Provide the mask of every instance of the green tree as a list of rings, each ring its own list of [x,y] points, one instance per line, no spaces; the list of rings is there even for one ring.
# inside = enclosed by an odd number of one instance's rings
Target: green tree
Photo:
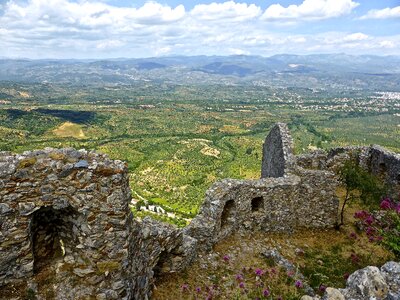
[[[348,160],[339,171],[339,177],[341,182],[345,185],[346,191],[344,200],[341,208],[340,217],[340,223],[338,224],[338,228],[344,224],[344,213],[346,206],[351,202],[357,199],[361,200],[365,204],[371,206],[379,204],[379,200],[384,194],[385,189],[382,183],[377,177],[369,173],[358,165],[354,160]]]

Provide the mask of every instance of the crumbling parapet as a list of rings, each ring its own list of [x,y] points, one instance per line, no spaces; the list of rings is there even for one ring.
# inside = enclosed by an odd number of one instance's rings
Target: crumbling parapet
[[[378,176],[381,176],[389,186],[397,186],[399,189],[400,183],[400,155],[389,151],[377,145],[370,146],[369,157],[369,168],[372,173]]]

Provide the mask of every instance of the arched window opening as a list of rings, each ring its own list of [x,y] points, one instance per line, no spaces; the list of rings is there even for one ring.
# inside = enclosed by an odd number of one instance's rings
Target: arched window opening
[[[221,228],[223,228],[230,224],[232,224],[234,220],[233,221],[235,210],[235,205],[234,200],[230,200],[226,202],[221,216]]]

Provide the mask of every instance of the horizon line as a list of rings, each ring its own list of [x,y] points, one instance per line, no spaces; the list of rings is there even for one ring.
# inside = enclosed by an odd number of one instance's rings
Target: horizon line
[[[305,54],[283,53],[279,53],[268,56],[253,54],[241,54],[219,55],[214,54],[210,55],[204,54],[195,55],[175,54],[159,56],[137,57],[115,57],[93,58],[74,58],[70,57],[66,58],[40,58],[18,57],[14,57],[0,56],[0,60],[28,60],[32,61],[49,60],[82,60],[90,61],[111,60],[124,60],[147,59],[154,59],[171,58],[182,57],[186,58],[197,57],[251,57],[270,58],[276,56],[280,56],[284,55],[291,56],[306,56],[329,55],[343,55],[357,57],[367,56],[378,57],[400,57],[400,53],[399,55],[393,54],[382,55],[374,54],[350,54],[342,52],[328,52],[326,53],[315,53]]]

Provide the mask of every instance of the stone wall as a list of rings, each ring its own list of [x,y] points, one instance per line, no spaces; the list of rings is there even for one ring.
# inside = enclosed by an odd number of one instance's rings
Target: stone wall
[[[316,170],[308,169],[296,164],[296,159],[293,153],[293,142],[286,124],[278,123],[271,129],[263,145],[262,171],[261,180],[237,180],[227,179],[216,183],[207,191],[205,200],[197,217],[184,230],[186,234],[197,239],[201,250],[209,250],[216,243],[238,230],[252,230],[290,232],[297,228],[326,228],[335,226],[337,222],[337,215],[339,202],[336,195],[337,181],[334,173],[328,170]]]
[[[183,231],[171,225],[159,222],[148,217],[142,220],[137,222],[135,233],[133,235],[133,240],[130,244],[130,251],[132,259],[131,272],[133,279],[133,299],[148,299],[156,278],[163,275],[180,271],[190,264],[195,258],[197,253],[197,240],[188,236],[183,234]]]
[[[312,152],[307,154],[301,155],[295,157],[296,165],[306,168],[318,170],[327,170],[337,173],[347,160],[351,160],[357,163],[370,173],[380,177],[386,184],[390,192],[396,197],[400,191],[400,155],[387,150],[377,145],[370,145],[372,146],[346,147],[334,148],[327,152],[320,150]]]
[[[337,183],[332,172],[306,170],[298,170],[297,174],[292,174],[278,178],[268,178],[257,180],[235,180],[229,179],[218,182],[207,191],[206,198],[197,217],[184,229],[185,233],[197,239],[199,246],[202,250],[209,250],[216,243],[238,230],[259,230],[267,232],[290,232],[297,228],[323,228],[332,227],[336,224],[338,207],[339,203],[335,193]]]
[[[126,165],[119,161],[110,160],[107,156],[83,150],[64,149],[27,152],[21,155],[0,152],[0,286],[3,291],[9,284],[30,287],[39,293],[48,288],[52,293],[38,299],[77,299],[81,298],[110,299],[149,299],[156,277],[180,271],[189,265],[200,252],[209,250],[217,243],[236,231],[289,232],[299,228],[322,228],[333,227],[337,222],[338,202],[336,195],[337,179],[335,173],[346,160],[352,159],[371,172],[380,176],[389,184],[399,186],[400,157],[377,146],[337,148],[327,152],[319,151],[295,157],[292,151],[292,141],[286,124],[276,124],[268,136],[263,146],[262,178],[258,180],[241,180],[225,179],[214,184],[208,191],[199,213],[186,228],[181,229],[146,218],[142,220],[133,219],[129,208],[130,192]],[[38,278],[43,278],[43,273],[52,278],[50,286],[44,287]]]
[[[55,286],[45,292],[56,299],[76,299],[80,297],[97,297],[101,299],[121,299],[130,297],[132,284],[128,275],[131,262],[128,252],[128,247],[132,225],[132,218],[128,205],[130,198],[126,163],[110,160],[105,156],[91,152],[68,149],[57,150],[47,149],[43,151],[26,152],[20,155],[2,152],[0,158],[0,285],[5,287],[8,283],[17,284],[28,282],[30,286],[40,287],[42,283],[38,281],[40,274],[46,274]]]

